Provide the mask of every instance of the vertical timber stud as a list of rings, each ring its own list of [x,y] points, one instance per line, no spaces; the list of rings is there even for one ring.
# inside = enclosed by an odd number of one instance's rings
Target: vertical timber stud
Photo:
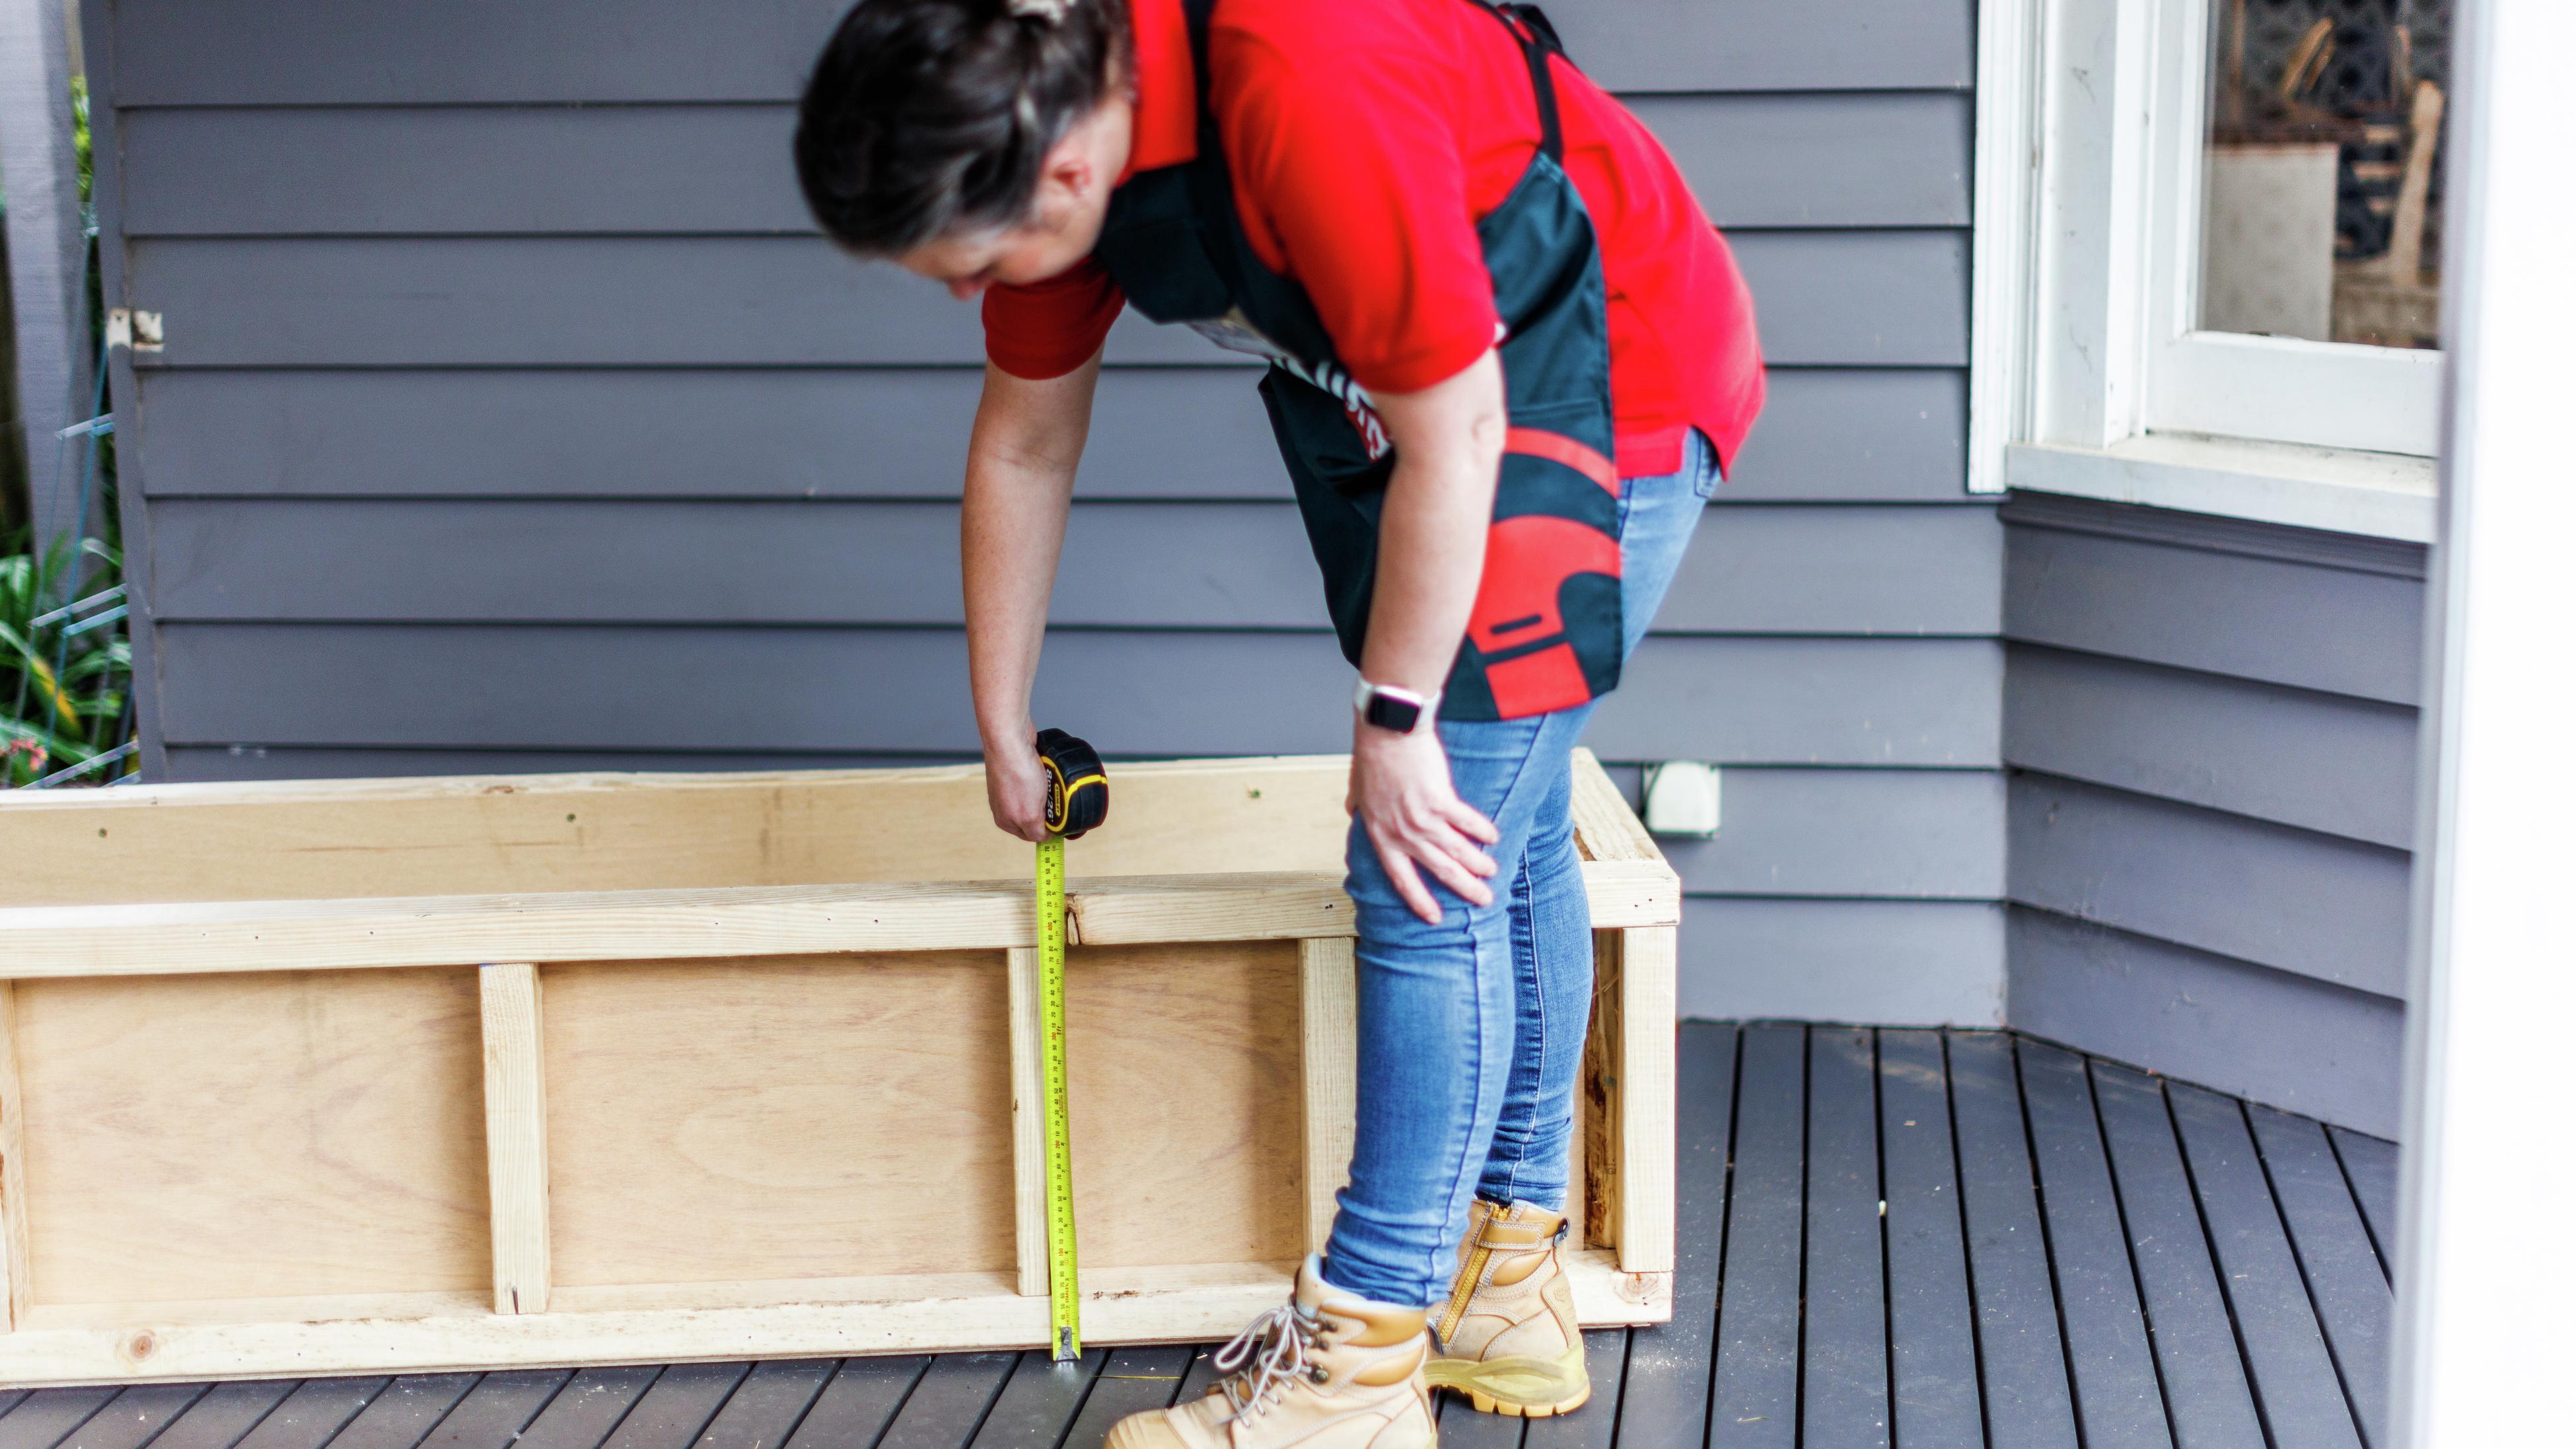
[[[1354,1144],[1356,1093],[1356,1004],[1355,941],[1348,937],[1323,937],[1300,941],[1301,1051],[1304,1092],[1304,1164],[1306,1243],[1309,1252],[1322,1253],[1334,1219],[1337,1193],[1346,1182]]]
[[[1676,1119],[1677,927],[1624,928],[1619,934],[1618,1031],[1620,1124],[1619,1139],[1618,1261],[1623,1273],[1669,1273],[1674,1268]]]
[[[1046,1188],[1045,1106],[1040,952],[1033,947],[1007,950],[1007,994],[1012,1107],[1015,1236],[1017,1260],[1017,1290],[1021,1295],[1043,1297],[1049,1293]]]
[[[551,1277],[548,1173],[540,991],[537,967],[531,964],[486,964],[479,970],[495,1313],[532,1314],[547,1311]]]
[[[0,1326],[13,1330],[23,1326],[32,1298],[30,1277],[22,1096],[15,1045],[14,983],[0,979],[0,1273],[5,1273],[5,1283],[0,1283]]]
[[[1590,1247],[1612,1247],[1620,1243],[1621,1192],[1620,1171],[1623,1115],[1620,1082],[1622,932],[1615,930],[1594,931],[1594,980],[1592,1008],[1577,1091],[1581,1135],[1576,1145],[1575,1177],[1582,1182],[1583,1221],[1579,1232]]]

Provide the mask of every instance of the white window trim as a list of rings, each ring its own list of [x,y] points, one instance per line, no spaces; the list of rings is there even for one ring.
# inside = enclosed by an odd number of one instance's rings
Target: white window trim
[[[2181,325],[2193,270],[2171,264],[2197,243],[2201,65],[2158,66],[2158,54],[2202,55],[2207,0],[1980,0],[1969,489],[2035,488],[2388,537],[2430,538],[2439,354],[2185,331]],[[2318,417],[2268,382],[2283,360],[2345,370],[2337,395],[2369,401]],[[2376,431],[2355,433],[2355,415],[2377,422]],[[2369,449],[2314,446],[2327,438]]]

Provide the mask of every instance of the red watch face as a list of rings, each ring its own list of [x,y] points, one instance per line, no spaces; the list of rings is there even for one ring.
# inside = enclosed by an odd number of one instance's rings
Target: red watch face
[[[1419,721],[1421,708],[1418,704],[1400,700],[1382,692],[1371,693],[1363,718],[1369,724],[1401,733],[1411,732]]]

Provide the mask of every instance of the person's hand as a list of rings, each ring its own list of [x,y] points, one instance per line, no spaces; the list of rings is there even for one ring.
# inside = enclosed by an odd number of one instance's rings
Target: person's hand
[[[1500,832],[1489,820],[1455,794],[1445,754],[1434,730],[1428,727],[1401,734],[1356,721],[1348,806],[1358,816],[1399,896],[1425,922],[1438,925],[1443,910],[1422,878],[1424,872],[1472,905],[1489,905],[1495,897],[1483,879],[1497,874],[1496,862],[1478,845],[1498,842]]]
[[[1049,776],[1036,748],[1034,725],[1027,725],[1015,737],[987,741],[985,752],[985,777],[989,804],[995,824],[1006,833],[1037,844],[1049,837],[1045,814]]]

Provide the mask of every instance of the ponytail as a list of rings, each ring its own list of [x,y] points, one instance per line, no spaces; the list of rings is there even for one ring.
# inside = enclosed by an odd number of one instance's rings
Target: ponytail
[[[1132,69],[1126,0],[858,0],[839,25],[814,67],[801,99],[794,151],[801,187],[818,224],[841,246],[864,255],[891,256],[954,233],[1013,225],[1028,218],[1048,150],[1106,98],[1112,78]]]

